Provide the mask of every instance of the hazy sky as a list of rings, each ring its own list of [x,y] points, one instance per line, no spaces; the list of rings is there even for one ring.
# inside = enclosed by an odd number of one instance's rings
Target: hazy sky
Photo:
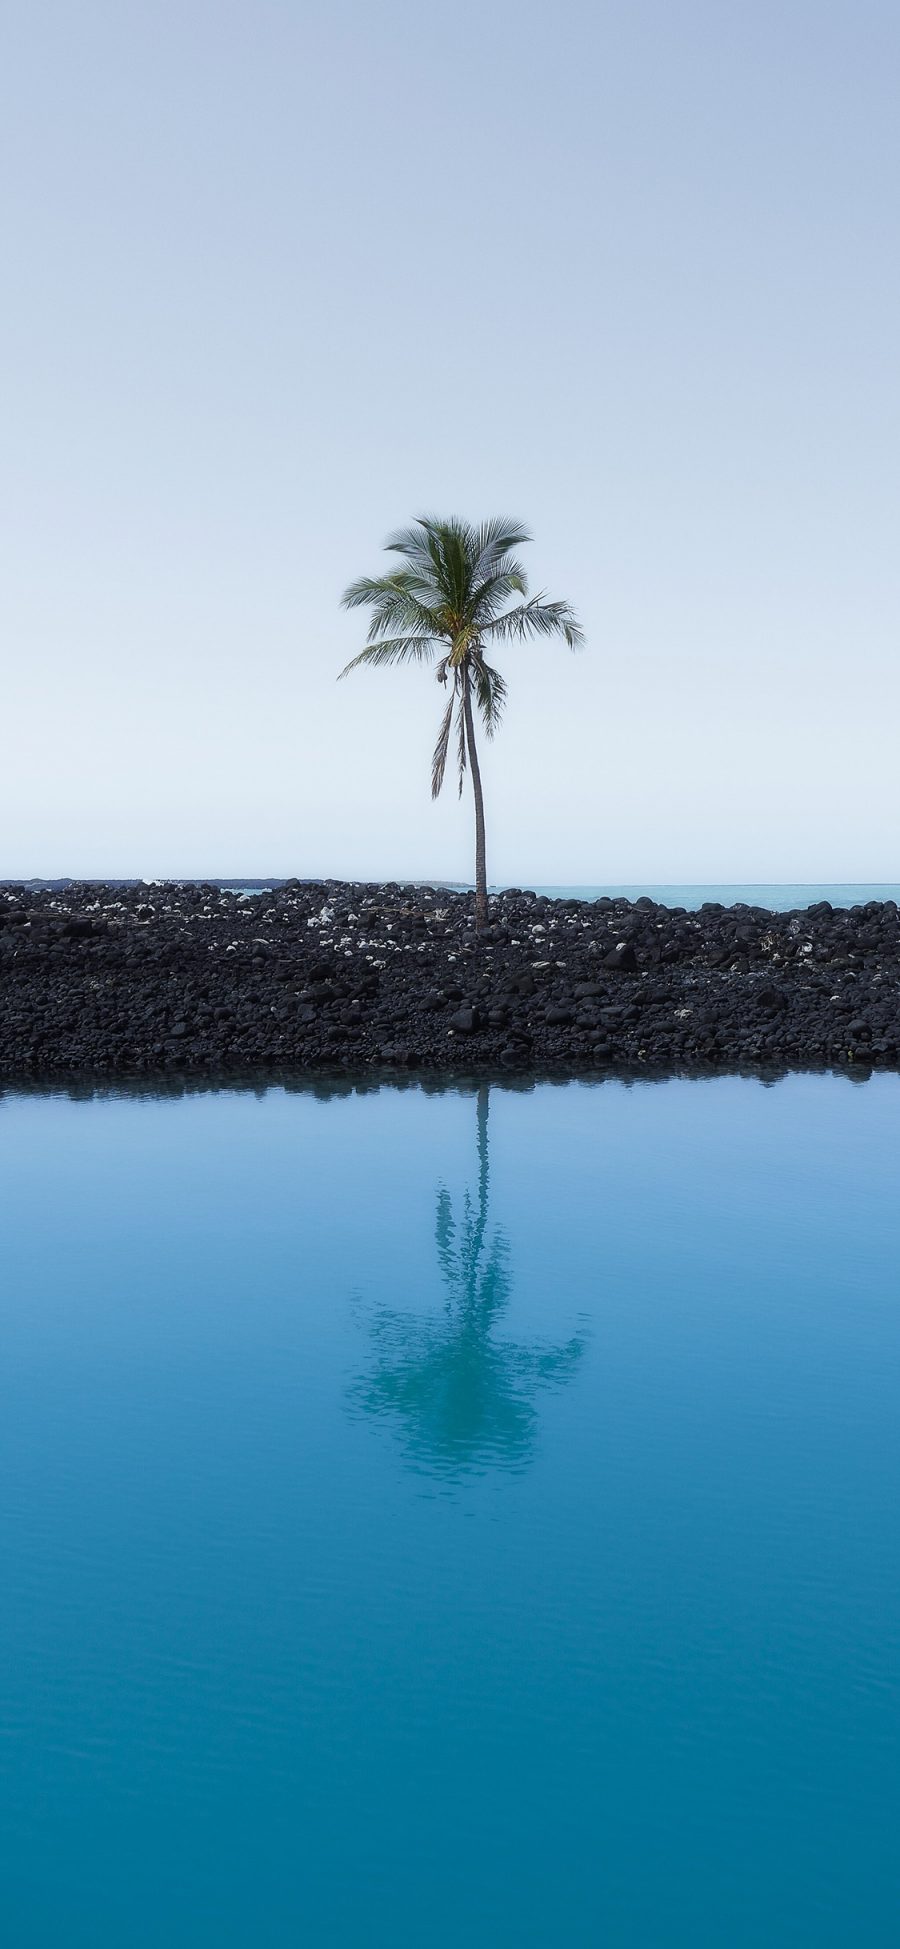
[[[532,583],[571,600],[585,621],[588,650],[511,650],[509,719],[486,763],[490,878],[520,881],[900,878],[899,344],[900,11],[893,0],[638,0],[365,5],[354,0],[5,0],[0,17],[1,352],[4,389],[0,459],[0,874],[471,875],[470,804],[429,800],[429,766],[441,699],[430,673],[409,669],[334,679],[362,635],[338,599],[351,576],[380,569],[383,535],[421,511],[520,515],[533,530]]]

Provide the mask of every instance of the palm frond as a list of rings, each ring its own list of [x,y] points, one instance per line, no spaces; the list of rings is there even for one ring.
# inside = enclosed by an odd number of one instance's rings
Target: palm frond
[[[348,609],[366,605],[381,598],[387,578],[360,577],[346,588],[341,598],[341,607]]]
[[[527,597],[527,579],[520,565],[510,559],[472,589],[472,617],[477,627],[482,628],[496,616],[513,595]]]
[[[583,631],[570,605],[564,602],[547,602],[540,595],[518,607],[500,614],[487,623],[483,633],[502,640],[517,637],[520,641],[532,636],[561,635],[570,649],[577,649],[584,641]]]
[[[495,516],[480,524],[473,532],[479,561],[485,556],[493,552],[506,553],[512,548],[530,543],[533,539],[532,533],[519,518]]]
[[[424,566],[429,561],[435,561],[433,538],[445,527],[453,525],[451,521],[431,515],[425,515],[417,518],[409,527],[395,531],[385,540],[384,547],[387,552],[399,554],[411,561]]]
[[[351,586],[345,599],[349,607],[368,601],[383,609],[386,588],[427,609],[433,624],[456,640],[467,627],[473,629],[494,619],[513,595],[527,598],[528,586],[524,567],[511,551],[531,537],[524,524],[510,517],[496,517],[476,527],[461,520],[425,514],[409,527],[394,532],[387,538],[386,549],[402,558],[404,566],[378,583],[365,580]]]
[[[422,516],[409,528],[396,531],[385,542],[386,552],[402,555],[408,565],[408,570],[415,578],[431,588],[445,603],[452,600],[454,589],[452,576],[448,572],[446,545],[461,541],[466,525],[454,519],[444,519],[433,516]]]
[[[441,620],[439,612],[421,600],[410,576],[401,572],[381,578],[362,578],[347,589],[342,600],[344,607],[370,606],[372,613],[366,640],[371,643],[388,634],[412,635],[417,633],[430,636],[440,632]]]
[[[460,620],[467,614],[471,596],[471,531],[466,524],[455,520],[441,522],[432,529],[432,538],[437,548],[443,571],[443,585],[446,589],[449,604],[456,618]]]
[[[430,607],[447,606],[448,594],[439,553],[426,532],[412,529],[390,536],[385,544],[386,550],[403,556],[404,566],[393,571],[389,579],[403,582],[411,593]]]
[[[502,719],[508,695],[506,682],[500,672],[488,665],[480,653],[472,658],[472,670],[476,697],[488,737],[492,739]]]
[[[460,694],[458,704],[457,729],[457,751],[459,796],[462,796],[464,785],[467,761],[465,720],[462,695]]]
[[[510,517],[495,517],[481,524],[472,531],[473,549],[473,581],[479,583],[492,576],[514,549],[530,542],[532,538],[530,531],[519,521]]]
[[[443,715],[439,732],[432,759],[432,769],[431,790],[433,800],[439,796],[443,783],[449,744],[455,696],[452,692]]]
[[[397,531],[389,537],[385,545],[387,551],[403,556],[423,592],[427,589],[432,600],[437,600],[459,621],[466,615],[471,594],[476,545],[475,532],[469,524],[454,517],[446,518],[423,514],[410,528]]]
[[[391,638],[368,644],[360,653],[349,662],[339,674],[340,681],[353,670],[363,665],[378,667],[389,664],[414,661],[423,662],[429,661],[443,645],[439,640],[417,635]]]

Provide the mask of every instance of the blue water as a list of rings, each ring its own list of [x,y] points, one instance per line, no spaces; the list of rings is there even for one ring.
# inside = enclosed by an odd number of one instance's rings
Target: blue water
[[[603,896],[634,901],[643,896],[670,907],[681,906],[688,910],[697,910],[706,902],[716,902],[726,906],[742,903],[781,912],[803,909],[825,899],[838,908],[848,908],[871,901],[900,900],[900,883],[661,883],[548,885],[525,883],[534,892],[552,898],[574,898],[593,901]],[[264,890],[258,882],[239,889],[247,895]],[[472,890],[464,883],[452,883],[455,891]],[[490,893],[502,892],[502,887],[492,886]]]
[[[4,1939],[17,1949],[226,1949],[276,1945],[604,1945],[611,1949],[896,1943],[900,1870],[896,1840],[900,1759],[900,1308],[896,1240],[900,1080],[885,1075],[860,1086],[829,1077],[467,1091],[390,1090],[0,1101],[2,1333],[0,1372],[0,1797]]]
[[[535,886],[534,891],[551,897],[593,900],[603,896],[633,901],[644,895],[669,907],[680,906],[694,911],[707,901],[729,906],[739,902],[780,912],[804,909],[820,901],[828,900],[835,907],[846,908],[872,901],[894,900],[900,903],[900,883],[756,883],[662,884],[637,883],[626,885],[571,885]]]

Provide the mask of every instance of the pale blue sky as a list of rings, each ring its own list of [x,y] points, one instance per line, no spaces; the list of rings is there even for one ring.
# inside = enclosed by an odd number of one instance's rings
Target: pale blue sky
[[[539,882],[900,877],[898,624],[900,11],[872,0],[615,0],[615,4],[292,4],[290,0],[6,0],[0,27],[3,438],[0,444],[0,873],[468,875],[471,809],[429,799],[429,761],[441,700],[430,675],[410,670],[333,680],[359,642],[359,622],[337,608],[344,583],[379,566],[382,536],[420,511],[517,514],[533,527],[532,580],[577,605],[590,647],[509,653],[509,722],[486,762],[491,878]]]

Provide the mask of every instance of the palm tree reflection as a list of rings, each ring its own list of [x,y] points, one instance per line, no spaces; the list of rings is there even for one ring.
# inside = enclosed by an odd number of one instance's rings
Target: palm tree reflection
[[[535,1399],[542,1388],[562,1385],[572,1376],[584,1350],[584,1336],[577,1335],[561,1345],[523,1344],[497,1337],[512,1291],[509,1244],[498,1226],[488,1234],[489,1204],[488,1085],[478,1089],[476,1104],[478,1172],[477,1197],[466,1192],[458,1223],[448,1191],[438,1189],[434,1240],[446,1298],[440,1313],[416,1315],[381,1307],[368,1322],[375,1357],[373,1368],[351,1388],[352,1409],[393,1421],[414,1466],[446,1475],[496,1466],[517,1470],[529,1461],[537,1426]]]

